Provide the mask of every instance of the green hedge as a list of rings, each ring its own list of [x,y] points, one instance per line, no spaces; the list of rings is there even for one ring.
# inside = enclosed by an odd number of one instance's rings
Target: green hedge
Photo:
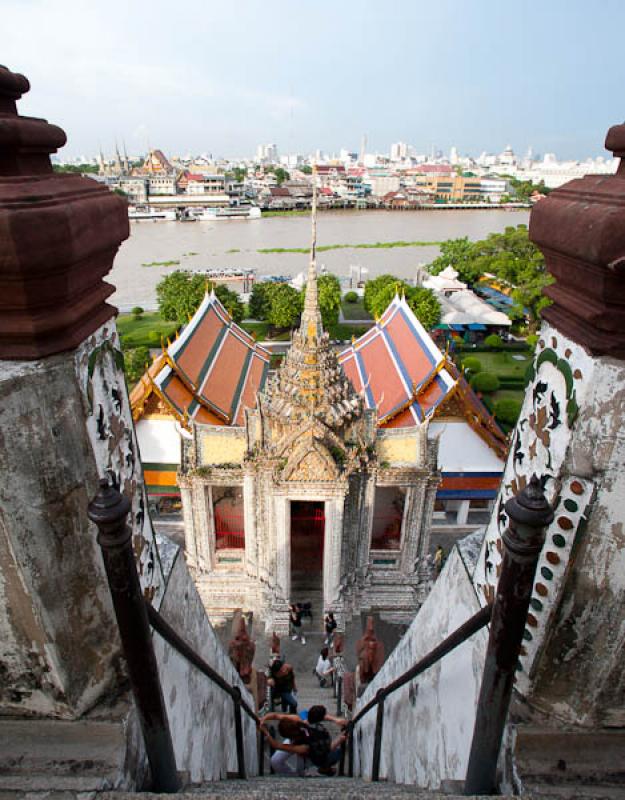
[[[486,372],[480,372],[472,377],[470,381],[471,386],[476,392],[488,393],[497,391],[500,387],[500,381],[496,374]]]

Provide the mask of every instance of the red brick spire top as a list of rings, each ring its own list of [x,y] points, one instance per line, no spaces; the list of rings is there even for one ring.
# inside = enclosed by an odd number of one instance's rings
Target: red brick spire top
[[[0,66],[0,265],[0,359],[34,359],[74,348],[116,312],[104,301],[115,290],[101,279],[109,272],[118,246],[129,234],[126,202],[95,181],[76,175],[54,173],[49,156],[66,143],[66,135],[60,128],[41,119],[18,116],[15,102],[31,87],[25,77]]]
[[[557,281],[544,291],[554,303],[543,311],[543,318],[594,355],[609,355],[625,360],[625,179],[625,125],[616,125],[609,130],[606,139],[606,148],[622,159],[616,175],[590,175],[572,181],[553,191],[532,209],[529,231],[530,237],[544,253],[547,268]]]

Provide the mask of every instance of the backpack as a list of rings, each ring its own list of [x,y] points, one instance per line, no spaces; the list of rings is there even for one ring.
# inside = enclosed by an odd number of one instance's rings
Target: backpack
[[[309,752],[308,756],[314,766],[324,768],[328,766],[328,761],[331,750],[331,738],[329,732],[321,725],[312,725],[308,727],[308,738]]]

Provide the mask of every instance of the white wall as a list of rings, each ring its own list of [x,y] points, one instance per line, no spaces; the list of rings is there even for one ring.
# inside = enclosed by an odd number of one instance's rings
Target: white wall
[[[429,438],[435,438],[440,435],[438,457],[438,465],[442,472],[502,472],[505,464],[474,430],[465,421],[447,421],[441,422],[433,421],[429,427]]]
[[[174,420],[162,419],[141,419],[135,424],[141,459],[145,463],[174,463],[179,464],[181,460],[181,440]]]
[[[178,770],[189,771],[192,783],[225,779],[228,772],[237,772],[237,766],[233,703],[230,697],[155,634],[154,643],[174,746]],[[240,680],[209,621],[181,552],[179,552],[172,569],[160,613],[209,665],[231,684],[240,686],[245,700],[253,708],[254,700]],[[249,776],[258,773],[256,728],[248,716],[242,712],[246,767]]]
[[[463,780],[466,772],[487,641],[487,629],[483,629],[416,679],[386,699],[380,777],[391,781],[435,789],[446,779]],[[481,608],[457,546],[451,553],[443,571],[410,627],[358,703],[357,710],[374,697],[377,690],[402,674]],[[374,708],[355,729],[355,773],[367,778],[371,775],[373,746],[376,712]]]

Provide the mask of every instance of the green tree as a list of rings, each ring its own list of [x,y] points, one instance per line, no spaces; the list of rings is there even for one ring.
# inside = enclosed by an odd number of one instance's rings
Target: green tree
[[[259,282],[254,284],[248,305],[249,315],[251,319],[266,320],[268,316],[270,307],[270,291],[272,284],[267,282]]]
[[[243,319],[245,311],[245,307],[236,291],[230,290],[226,285],[217,285],[215,288],[215,294],[225,308],[236,323],[240,323]]]
[[[237,182],[243,182],[243,181],[247,175],[247,168],[243,167],[234,167],[231,172],[232,178]]]
[[[312,167],[309,165],[303,165],[299,168],[302,173],[309,175],[312,174]]]
[[[337,324],[341,302],[341,291],[339,279],[335,275],[329,274],[320,276],[317,280],[318,292],[318,300],[324,328],[328,329]],[[306,291],[305,286],[302,295],[302,307],[305,300]]]
[[[364,307],[371,315],[378,314],[373,307],[374,302],[377,309],[380,304],[374,301],[380,291],[388,286],[397,287],[399,284],[406,285],[396,277],[390,274],[383,274],[373,279],[369,280],[365,283],[364,296]],[[393,296],[395,291],[390,296],[389,303]]]
[[[163,278],[156,287],[159,312],[164,319],[173,320],[180,324],[186,324],[189,316],[193,315],[202,302],[205,292],[214,288],[218,298],[235,321],[240,322],[244,315],[244,307],[237,293],[222,285],[216,286],[198,273],[194,273],[177,270]]]
[[[142,316],[144,312],[143,308],[139,306],[136,306],[132,308],[131,313],[133,315],[134,319],[139,320]]]
[[[272,284],[269,292],[270,304],[267,319],[272,326],[279,328],[289,328],[295,325],[301,313],[301,293],[287,284]]]
[[[77,165],[63,164],[64,165],[54,164],[52,169],[56,172],[61,173],[88,174],[95,174],[99,172],[99,167],[92,164],[81,164]]]
[[[474,263],[474,244],[466,237],[448,240],[440,244],[440,254],[427,269],[430,273],[436,275],[451,265],[458,273],[458,279],[471,285],[477,281],[482,273],[480,265]]]
[[[406,299],[410,307],[426,330],[430,330],[441,321],[441,309],[440,304],[432,291],[426,288],[420,287],[409,287],[406,293]]]
[[[149,361],[149,351],[147,347],[139,347],[124,351],[124,367],[127,383],[130,388],[135,385],[139,380],[143,374]]]
[[[431,290],[421,287],[413,287],[394,276],[386,274],[367,282],[365,288],[364,305],[368,312],[377,318],[381,316],[392,301],[396,294],[404,294],[408,304],[423,326],[428,330],[434,327],[440,320],[441,313],[440,304]]]
[[[197,273],[193,273],[180,270],[176,270],[163,278],[156,287],[159,312],[164,319],[173,320],[180,324],[186,324],[189,316],[194,314],[201,303],[207,287],[207,282],[203,276]]]
[[[273,168],[273,173],[276,178],[277,184],[280,185],[285,181],[290,179],[290,175],[284,168],[280,167]]]
[[[345,294],[344,298],[345,302],[352,304],[358,302],[358,294],[354,291],[349,291]]]

